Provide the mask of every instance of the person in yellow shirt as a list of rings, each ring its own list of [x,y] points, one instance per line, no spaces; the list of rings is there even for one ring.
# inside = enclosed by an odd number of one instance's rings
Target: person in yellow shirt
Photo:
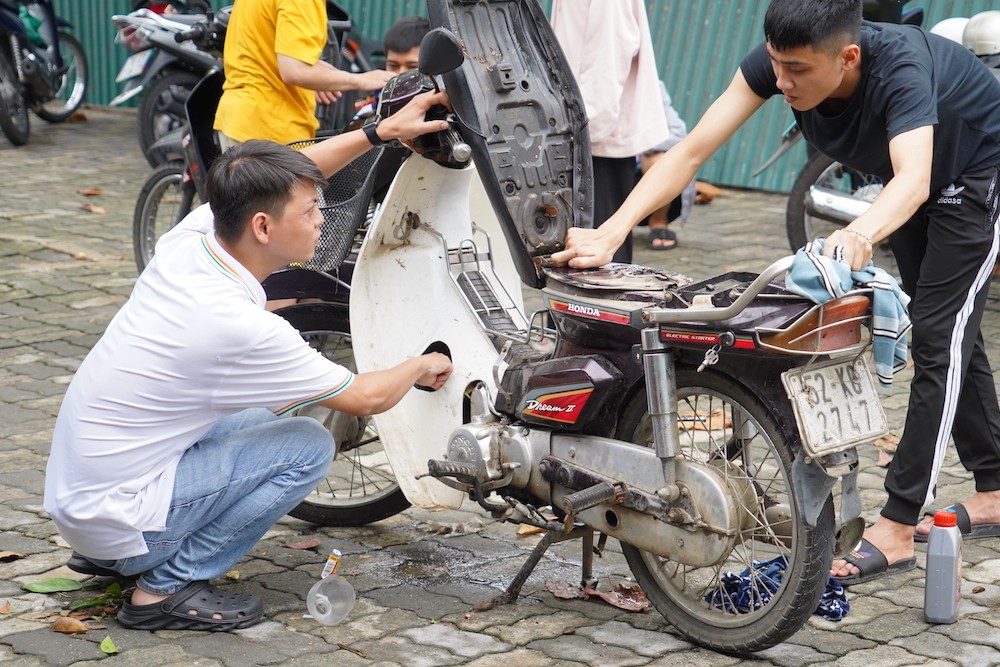
[[[240,0],[234,6],[228,27],[224,52],[224,69],[226,80],[214,123],[223,149],[250,139],[264,139],[284,143],[314,137],[319,124],[315,114],[317,99],[324,103],[334,102],[339,91],[352,90],[370,91],[381,88],[391,75],[383,70],[353,73],[338,69],[319,59],[327,41],[327,18],[325,0]]]

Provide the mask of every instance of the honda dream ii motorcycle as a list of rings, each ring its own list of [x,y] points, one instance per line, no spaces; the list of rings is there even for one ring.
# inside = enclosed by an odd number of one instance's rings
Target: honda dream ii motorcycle
[[[365,371],[385,367],[428,349],[449,353],[455,371],[438,392],[411,392],[392,410],[360,422],[327,413],[326,422],[338,439],[338,459],[376,440],[406,501],[426,509],[458,508],[467,497],[499,520],[540,526],[545,535],[499,602],[511,602],[548,546],[563,539],[582,538],[584,580],[590,579],[593,551],[609,536],[618,539],[630,569],[655,608],[689,640],[724,653],[745,654],[781,643],[807,622],[826,586],[831,558],[856,544],[863,528],[857,484],[857,445],[885,433],[885,417],[862,355],[870,341],[870,293],[861,289],[820,306],[785,290],[781,281],[792,259],[783,257],[759,274],[727,273],[701,282],[667,271],[615,263],[594,271],[550,267],[545,258],[562,247],[569,226],[591,226],[593,181],[583,101],[543,13],[534,0],[428,0],[432,31],[421,47],[421,69],[388,82],[378,112],[385,118],[415,94],[442,84],[449,94],[451,130],[418,139],[375,214],[351,269],[349,319],[337,303],[303,303],[278,311],[319,347]],[[390,485],[351,501],[370,521],[400,511],[397,489]],[[540,289],[545,307],[531,316],[524,314],[519,283]],[[328,490],[318,489],[298,510],[330,501]],[[741,594],[730,585],[735,574],[748,581]],[[838,518],[832,492],[839,481]]]

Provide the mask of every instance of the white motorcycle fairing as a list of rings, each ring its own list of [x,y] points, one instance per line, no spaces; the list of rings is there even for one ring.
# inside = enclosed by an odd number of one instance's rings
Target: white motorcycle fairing
[[[474,166],[450,170],[415,154],[403,163],[361,247],[352,280],[350,314],[354,354],[359,373],[383,369],[423,353],[429,344],[440,340],[450,347],[455,371],[437,392],[411,391],[393,408],[372,418],[400,488],[410,503],[425,509],[459,508],[465,494],[426,476],[428,459],[444,457],[451,432],[463,421],[463,395],[470,383],[483,382],[495,397],[494,369],[499,353],[476,315],[470,310],[452,278],[446,248],[456,248],[473,238],[472,222],[500,244],[493,248],[494,268],[510,291],[514,306],[523,313],[518,275],[503,240],[503,235]],[[485,239],[480,233],[476,237],[479,253],[487,251]]]

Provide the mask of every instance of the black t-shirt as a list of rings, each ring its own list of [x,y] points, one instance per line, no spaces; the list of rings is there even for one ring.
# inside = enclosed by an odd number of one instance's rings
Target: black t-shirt
[[[845,164],[888,181],[893,174],[888,151],[888,140],[904,132],[927,125],[935,126],[931,186],[932,192],[946,187],[963,173],[1000,165],[1000,82],[971,52],[954,42],[911,26],[864,22],[861,34],[861,79],[857,90],[846,107],[835,112],[824,112],[823,105],[805,112],[793,111],[804,137],[820,151]],[[761,44],[748,54],[741,63],[741,70],[753,92],[765,99],[780,93],[765,44]]]

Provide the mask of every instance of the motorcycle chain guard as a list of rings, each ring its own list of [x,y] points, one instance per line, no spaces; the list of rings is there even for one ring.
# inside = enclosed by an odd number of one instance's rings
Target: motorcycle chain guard
[[[593,172],[586,113],[582,96],[547,18],[535,0],[428,0],[428,11],[432,27],[444,27],[456,35],[466,55],[462,67],[442,76],[464,141],[472,147],[473,158],[509,245],[517,271],[523,282],[539,289],[546,280],[533,259],[563,249],[568,227],[593,227]]]

